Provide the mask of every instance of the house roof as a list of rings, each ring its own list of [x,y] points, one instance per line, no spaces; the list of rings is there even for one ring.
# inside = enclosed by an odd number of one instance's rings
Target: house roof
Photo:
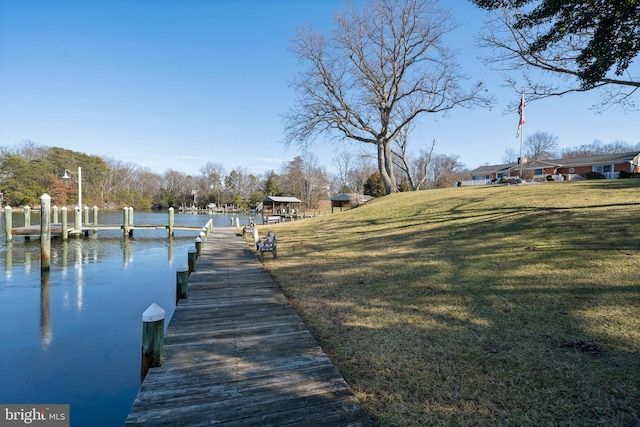
[[[356,193],[342,193],[335,196],[330,199],[332,201],[367,201],[373,198],[372,196],[364,195]]]
[[[265,198],[263,202],[264,203],[273,203],[271,202],[280,203],[301,203],[301,202],[298,198],[294,197],[274,196],[270,196],[266,198]]]
[[[546,167],[550,166],[561,167],[569,167],[593,165],[604,164],[609,164],[632,163],[640,154],[639,150],[631,152],[598,155],[566,158],[551,160],[532,160],[525,164],[528,169],[535,167]],[[471,171],[469,175],[478,175],[487,174],[495,172],[506,172],[521,167],[516,163],[508,163],[510,164],[489,165],[481,166]]]

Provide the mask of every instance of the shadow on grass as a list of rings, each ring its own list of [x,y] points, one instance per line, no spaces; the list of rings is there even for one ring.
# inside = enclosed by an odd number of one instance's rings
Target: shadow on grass
[[[437,207],[421,202],[399,210],[389,209],[370,219],[366,210],[361,215],[341,216],[339,225],[328,220],[282,228],[280,259],[266,265],[379,425],[626,425],[640,419],[640,357],[640,287],[637,283],[640,242],[633,237],[638,224],[637,201],[630,199],[605,201],[599,196],[585,204],[578,191],[576,200],[547,202],[544,195],[525,200],[505,200],[502,206],[493,206],[474,194],[461,200],[438,201]],[[563,343],[595,343],[589,352]],[[493,189],[483,196],[501,194]]]

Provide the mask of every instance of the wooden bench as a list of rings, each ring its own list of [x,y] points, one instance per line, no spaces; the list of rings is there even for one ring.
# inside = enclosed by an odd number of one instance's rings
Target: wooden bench
[[[260,261],[263,261],[265,252],[272,252],[274,260],[277,258],[277,237],[274,233],[270,231],[264,241],[260,241],[257,237],[257,232],[254,233],[254,238],[256,241],[256,246],[259,256]]]
[[[281,217],[279,216],[268,216],[266,219],[266,224],[280,223],[281,219]]]

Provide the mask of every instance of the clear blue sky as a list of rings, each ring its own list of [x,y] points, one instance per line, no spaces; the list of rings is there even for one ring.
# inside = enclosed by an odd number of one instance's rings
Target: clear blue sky
[[[257,174],[280,166],[299,154],[297,147],[284,148],[281,116],[294,102],[294,94],[288,83],[296,73],[297,61],[287,49],[295,27],[308,24],[325,33],[331,28],[334,13],[341,8],[341,0],[0,0],[0,146],[13,146],[29,139],[39,145],[54,146],[134,163],[160,173],[170,168],[194,175],[208,161],[223,163],[227,171],[239,166]],[[460,27],[450,38],[450,48],[460,51],[459,61],[472,80],[483,80],[498,99],[493,110],[455,110],[444,116],[423,118],[409,143],[412,152],[429,147],[434,138],[437,142],[435,153],[455,155],[469,168],[501,162],[506,149],[519,150],[519,139],[515,138],[518,116],[503,112],[515,95],[500,86],[501,73],[489,70],[479,60],[474,38],[481,25],[482,13],[466,0],[454,0],[442,3],[451,8]],[[589,109],[598,99],[594,94],[580,94],[528,104],[524,136],[540,130],[558,136],[560,148],[588,144],[597,139],[607,143],[619,140],[634,144],[640,142],[640,114],[611,111],[598,115]],[[331,160],[338,147],[329,143],[311,149],[328,171],[333,172]]]

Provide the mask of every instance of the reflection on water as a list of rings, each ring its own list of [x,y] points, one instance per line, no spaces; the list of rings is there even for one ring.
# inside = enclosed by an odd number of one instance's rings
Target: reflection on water
[[[135,398],[139,385],[142,314],[149,305],[156,303],[165,309],[168,323],[175,307],[176,269],[187,263],[187,250],[193,246],[197,232],[177,231],[174,239],[168,239],[165,230],[141,230],[132,238],[123,238],[120,231],[106,231],[86,237],[51,240],[51,271],[45,275],[40,272],[40,241],[15,236],[12,243],[4,243],[3,219],[0,226],[0,246],[4,273],[0,273],[0,375],[0,403],[62,403],[71,405],[72,425],[112,426],[122,425]],[[176,215],[176,225],[204,225],[210,217],[202,215]],[[163,223],[165,214],[136,213],[137,223]],[[214,225],[229,225],[229,217],[214,216]],[[101,213],[101,222],[108,223],[110,213]],[[122,219],[119,211],[112,224]],[[248,222],[248,218],[240,219],[241,224]],[[216,238],[213,232],[208,241]]]

